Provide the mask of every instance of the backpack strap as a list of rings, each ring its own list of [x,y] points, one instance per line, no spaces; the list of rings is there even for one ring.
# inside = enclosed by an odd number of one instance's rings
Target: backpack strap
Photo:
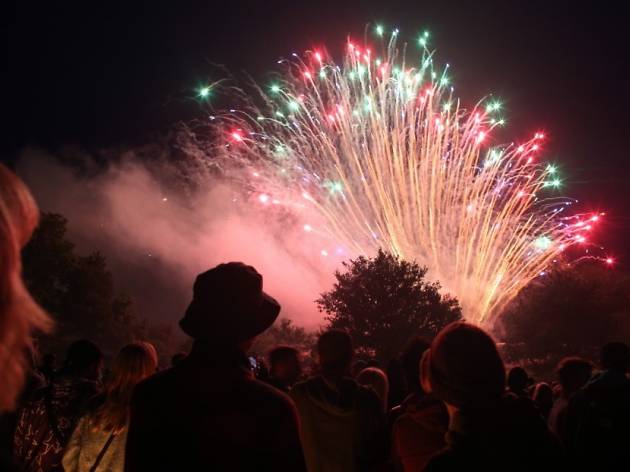
[[[96,472],[97,469],[99,465],[110,446],[116,436],[117,435],[113,432],[112,432],[101,450],[92,466],[90,467],[89,472]]]

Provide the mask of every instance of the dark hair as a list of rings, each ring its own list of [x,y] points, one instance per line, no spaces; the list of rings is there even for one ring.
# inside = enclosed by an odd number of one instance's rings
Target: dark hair
[[[352,340],[349,334],[344,331],[332,329],[321,334],[317,342],[317,351],[319,356],[320,366],[323,372],[342,375],[348,370],[353,356],[353,347]]]
[[[556,372],[561,386],[565,394],[570,394],[576,391],[584,385],[589,380],[594,366],[588,361],[579,357],[565,357],[559,363]]]
[[[525,390],[528,385],[529,378],[527,372],[521,367],[516,366],[510,369],[507,376],[507,384],[510,389],[514,391],[520,391]]]
[[[187,357],[187,354],[184,352],[178,352],[171,357],[171,366],[174,367],[177,365]]]
[[[459,408],[467,407],[476,408],[491,406],[499,402],[505,388],[505,368],[494,341],[486,332],[476,326],[463,322],[453,322],[442,329],[433,340],[430,348],[422,357],[422,375],[426,377],[434,395],[446,403]]]
[[[352,377],[356,377],[361,371],[367,367],[368,367],[368,365],[366,361],[362,359],[357,359],[352,365],[351,369],[351,373]]]
[[[66,354],[64,369],[71,372],[79,372],[101,361],[102,357],[102,354],[99,348],[92,342],[88,340],[78,340],[71,344]]]
[[[284,361],[298,360],[298,350],[292,347],[282,345],[284,346],[278,346],[272,349],[268,354],[268,361],[271,369],[273,369],[275,365]]]
[[[630,367],[630,349],[625,343],[619,342],[610,342],[603,346],[601,353],[601,364],[604,369],[611,369],[625,371]]]
[[[400,354],[400,364],[403,370],[407,384],[407,389],[410,391],[421,391],[420,380],[420,361],[424,352],[430,347],[430,342],[426,339],[416,335],[407,342]]]

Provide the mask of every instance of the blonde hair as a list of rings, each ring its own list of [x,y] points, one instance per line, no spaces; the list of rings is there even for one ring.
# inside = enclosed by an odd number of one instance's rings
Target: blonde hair
[[[134,342],[123,347],[115,359],[112,366],[111,375],[104,388],[105,401],[91,417],[91,424],[95,430],[112,431],[117,433],[125,427],[128,417],[128,411],[133,389],[140,381],[154,373],[157,367],[157,353],[153,345],[147,342]]]
[[[387,412],[388,401],[389,385],[387,376],[381,369],[374,367],[369,367],[362,370],[357,376],[356,381],[361,385],[372,388],[377,395],[381,403],[382,411]]]
[[[39,212],[33,197],[24,182],[6,167],[0,163],[0,386],[0,413],[14,409],[16,400],[23,386],[29,365],[27,358],[33,347],[32,335],[34,331],[48,332],[52,327],[52,322],[47,314],[33,299],[24,285],[21,272],[21,262],[20,251],[29,240],[39,220]]]

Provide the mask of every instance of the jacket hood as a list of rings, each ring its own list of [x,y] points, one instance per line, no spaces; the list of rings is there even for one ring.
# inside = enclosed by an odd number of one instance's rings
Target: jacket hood
[[[429,395],[421,396],[417,394],[412,394],[405,399],[402,406],[404,412],[410,420],[419,425],[424,429],[430,431],[446,431],[449,421],[448,412],[443,402]]]
[[[321,376],[318,376],[305,381],[302,385],[305,394],[316,406],[330,415],[341,416],[346,416],[354,414],[358,407],[357,402],[359,398],[358,391],[364,389],[356,382],[350,378],[344,378],[334,383]]]

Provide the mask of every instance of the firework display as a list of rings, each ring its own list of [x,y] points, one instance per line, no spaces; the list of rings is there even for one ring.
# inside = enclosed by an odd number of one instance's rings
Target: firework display
[[[526,284],[546,270],[570,246],[588,243],[589,233],[602,214],[568,214],[572,200],[559,196],[562,181],[557,165],[540,161],[546,135],[541,131],[519,142],[499,143],[495,132],[506,124],[500,100],[490,97],[466,109],[456,97],[447,65],[437,65],[429,48],[429,33],[423,33],[412,42],[401,43],[398,30],[387,31],[378,24],[363,42],[348,40],[343,63],[339,66],[322,47],[279,62],[282,73],[271,83],[258,89],[265,104],[211,117],[224,139],[218,148],[222,158],[232,163],[231,177],[240,181],[250,196],[252,203],[294,215],[291,220],[308,234],[321,257],[346,257],[372,254],[379,248],[428,266],[430,278],[439,280],[447,291],[458,297],[468,321],[488,325]],[[205,97],[211,92],[206,87],[199,92]]]

